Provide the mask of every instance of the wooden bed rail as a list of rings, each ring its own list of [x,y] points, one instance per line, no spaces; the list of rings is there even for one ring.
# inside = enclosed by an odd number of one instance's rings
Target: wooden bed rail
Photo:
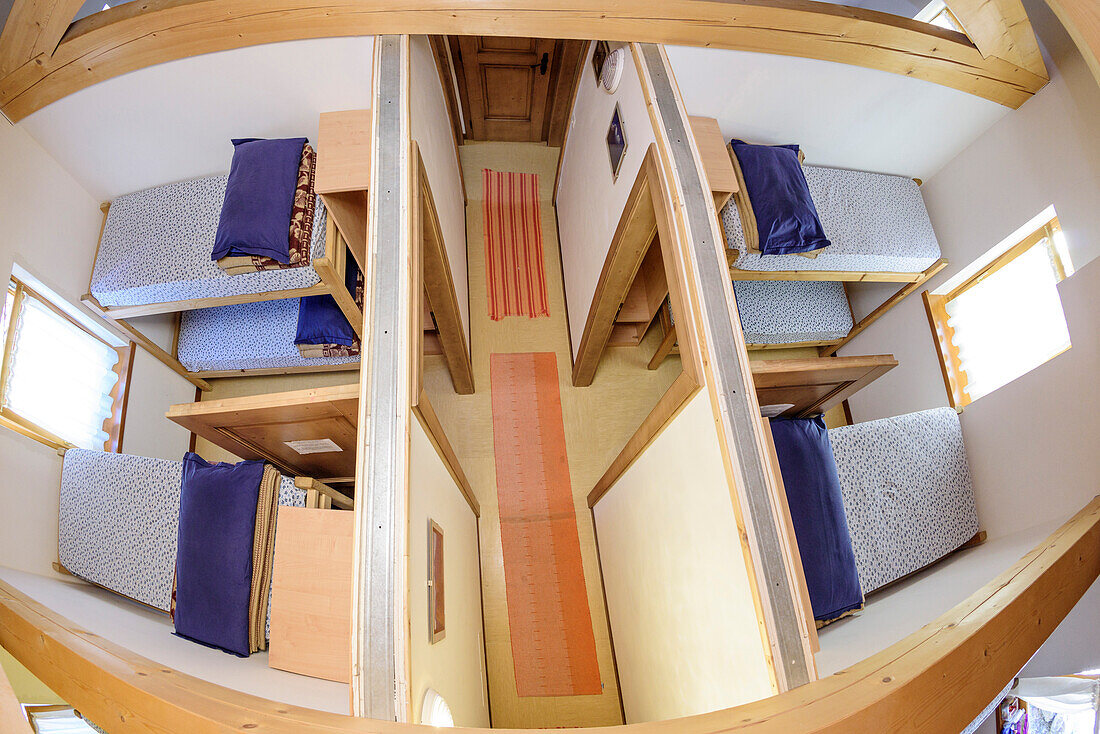
[[[798,732],[827,733],[962,730],[1026,663],[1100,574],[1100,500],[1099,496],[1007,570],[938,619],[889,648],[833,676],[757,702],[683,719],[600,729],[631,734],[750,732],[761,734]],[[380,734],[410,734],[424,730],[407,725],[320,712],[266,700],[209,683],[167,668],[81,628],[0,581],[0,644],[64,699],[110,733],[158,731],[164,734],[228,734],[254,730],[268,734],[376,732]]]

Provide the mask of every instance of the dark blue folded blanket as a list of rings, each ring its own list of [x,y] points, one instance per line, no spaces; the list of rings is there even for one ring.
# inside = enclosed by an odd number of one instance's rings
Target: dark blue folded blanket
[[[249,617],[257,504],[264,461],[246,461],[236,464],[221,463],[211,464],[192,452],[184,456],[180,501],[174,619],[176,635],[244,657],[250,654]]]
[[[771,421],[771,427],[806,580],[811,604],[815,619],[827,623],[863,606],[863,597],[843,503],[836,465],[823,419],[819,417],[807,419],[778,419]]]
[[[774,146],[752,145],[735,139],[730,141],[739,163],[759,233],[759,248],[762,254],[788,254],[812,251],[830,245],[826,237],[799,161],[797,145]]]
[[[319,345],[328,344],[351,346],[357,341],[357,337],[346,317],[331,295],[301,297],[299,301],[299,309],[297,327],[294,343],[298,345],[305,344]],[[350,293],[354,296],[359,273],[359,269],[353,260],[349,257],[345,271],[345,285]]]
[[[234,153],[212,254],[215,261],[228,256],[266,256],[284,264],[290,263],[289,242],[290,223],[302,154],[306,138],[272,140],[252,139],[233,139]]]

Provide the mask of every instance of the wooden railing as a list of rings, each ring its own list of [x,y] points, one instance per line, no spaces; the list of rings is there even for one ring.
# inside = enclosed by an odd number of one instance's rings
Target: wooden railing
[[[1100,500],[1099,496],[1013,566],[946,614],[893,646],[833,676],[765,700],[685,719],[615,727],[624,734],[746,732],[761,734],[919,731],[958,732],[984,708],[1038,649],[1100,574]],[[260,734],[377,732],[383,734],[415,731],[410,725],[336,715],[278,703],[231,690],[173,671],[80,628],[0,581],[0,643],[63,698],[111,734],[154,731],[166,734],[223,734],[255,731]]]

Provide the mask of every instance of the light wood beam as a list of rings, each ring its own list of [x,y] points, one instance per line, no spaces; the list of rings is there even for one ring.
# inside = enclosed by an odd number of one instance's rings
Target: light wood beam
[[[958,19],[967,34],[984,57],[997,57],[1046,79],[1047,73],[1036,37],[1025,10],[1020,0],[947,0],[946,5]]]
[[[1100,5],[1094,0],[1047,0],[1047,2],[1075,42],[1080,52],[1098,83],[1100,83]]]
[[[892,72],[952,87],[1016,108],[1047,82],[1044,77],[994,56],[984,56],[965,35],[894,15],[810,0],[757,0],[734,3],[712,0],[623,0],[610,7],[548,4],[539,0],[486,0],[476,3],[442,3],[437,0],[410,0],[399,5],[384,0],[152,0],[121,5],[79,21],[71,27],[52,56],[22,65],[0,81],[0,109],[15,122],[48,104],[101,81],[148,66],[190,56],[259,44],[300,39],[393,33],[496,35],[581,39],[606,38],[744,50],[828,60]]]
[[[418,146],[415,142],[413,146],[415,161],[412,165],[417,177],[417,184],[414,193],[415,204],[420,214],[420,233],[424,288],[434,317],[445,358],[455,391],[460,394],[474,394],[473,368],[466,335],[440,224],[429,181]]]
[[[54,52],[84,0],[15,0],[12,6],[0,37],[0,77],[6,76],[10,72],[42,55],[49,56]]]
[[[709,734],[747,732],[754,734],[850,734],[854,732],[950,731],[963,729],[1026,663],[1100,575],[1100,498],[1096,498],[999,576],[934,621],[895,644],[837,674],[777,696],[728,709],[667,722],[641,723],[614,729],[627,734]],[[238,734],[244,729],[276,734],[323,732],[327,734],[413,734],[421,729],[388,721],[350,717],[279,703],[222,687],[172,669],[89,632],[0,580],[0,644],[62,698],[99,723],[123,722],[132,730],[158,731],[167,734]],[[504,730],[469,729],[470,734],[487,734]]]
[[[883,303],[854,325],[846,337],[838,342],[824,347],[820,351],[821,356],[831,356],[861,333],[902,300],[915,291],[945,267],[948,263],[947,259],[941,258],[919,275],[919,279],[902,287]]]
[[[572,377],[574,387],[584,387],[592,384],[602,354],[608,343],[618,310],[625,300],[645,255],[657,232],[657,224],[650,192],[649,171],[655,150],[652,144],[647,152],[626,202],[601,271],[577,352]]]

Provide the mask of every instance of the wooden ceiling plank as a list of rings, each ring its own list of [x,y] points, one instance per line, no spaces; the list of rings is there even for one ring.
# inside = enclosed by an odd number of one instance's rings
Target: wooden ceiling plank
[[[1100,84],[1100,5],[1093,0],[1046,0],[1048,5],[1052,9],[1074,41],[1096,80]]]
[[[488,0],[474,4],[441,5],[437,0],[411,0],[397,7],[386,0],[152,0],[110,8],[73,24],[52,56],[18,67],[0,81],[0,108],[16,121],[52,102],[98,82],[151,65],[200,54],[265,43],[311,38],[402,33],[532,36],[578,39],[600,37],[735,49],[820,59],[874,68],[942,84],[1016,108],[1047,82],[1045,77],[1000,58],[984,55],[962,34],[897,16],[810,0],[770,0],[732,4],[716,0],[624,0],[611,8],[547,7],[538,0]]]

